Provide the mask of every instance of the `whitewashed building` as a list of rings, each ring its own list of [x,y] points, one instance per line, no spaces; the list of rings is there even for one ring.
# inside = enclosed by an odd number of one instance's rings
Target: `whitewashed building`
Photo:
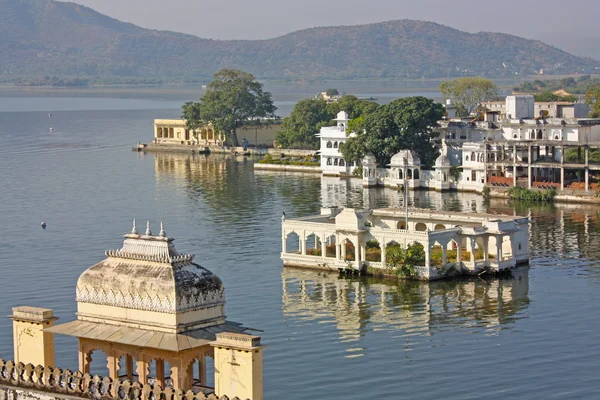
[[[340,111],[337,115],[336,120],[336,126],[326,127],[322,127],[319,134],[316,136],[320,138],[320,149],[319,151],[321,163],[321,168],[324,175],[351,175],[358,163],[353,162],[347,163],[339,149],[340,145],[345,142],[350,137],[354,136],[354,133],[348,133],[348,123],[350,120],[346,111]]]

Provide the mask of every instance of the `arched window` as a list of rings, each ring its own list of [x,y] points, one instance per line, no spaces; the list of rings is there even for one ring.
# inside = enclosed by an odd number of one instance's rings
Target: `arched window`
[[[414,171],[414,179],[419,179],[419,171],[420,170],[416,169]]]
[[[471,159],[472,161],[476,161],[475,154],[473,151],[471,154]]]
[[[413,179],[412,176],[412,169],[407,169],[407,179]]]
[[[334,166],[338,166],[338,160],[336,157],[334,160]]]
[[[344,166],[346,165],[344,159],[340,159],[339,164],[339,166]]]
[[[469,157],[470,156],[466,155],[465,161],[469,161]]]
[[[332,165],[332,160],[331,158],[327,158],[327,165],[330,166]]]
[[[162,138],[163,136],[163,132],[161,127],[157,128],[157,136],[158,138]]]
[[[338,148],[338,142],[336,141],[335,143],[334,141],[333,148]]]
[[[398,179],[403,179],[403,171],[400,169],[398,169]]]
[[[330,141],[328,141],[326,145],[327,148],[332,148],[332,142]]]

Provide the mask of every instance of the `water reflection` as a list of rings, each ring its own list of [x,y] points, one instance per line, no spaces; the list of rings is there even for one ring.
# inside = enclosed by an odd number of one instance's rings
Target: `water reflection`
[[[348,342],[348,349],[355,350],[357,342],[370,331],[385,330],[404,336],[418,335],[430,336],[448,329],[465,329],[471,332],[483,332],[487,334],[497,334],[503,327],[523,317],[523,312],[529,303],[529,281],[528,268],[521,268],[514,271],[512,277],[490,280],[477,279],[427,283],[408,281],[391,282],[372,278],[346,279],[335,273],[327,273],[289,268],[285,268],[282,273],[283,301],[283,315],[288,319],[324,321],[333,321],[337,329],[340,341]]]

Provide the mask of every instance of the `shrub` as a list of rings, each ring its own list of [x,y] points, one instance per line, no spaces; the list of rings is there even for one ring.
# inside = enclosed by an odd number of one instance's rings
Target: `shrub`
[[[546,190],[531,190],[519,187],[512,187],[507,192],[510,198],[514,200],[519,200],[535,202],[552,202],[556,194],[556,190],[552,189]]]

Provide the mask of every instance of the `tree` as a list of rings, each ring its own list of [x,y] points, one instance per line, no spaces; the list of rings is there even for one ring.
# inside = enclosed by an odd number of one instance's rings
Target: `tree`
[[[498,95],[498,89],[494,82],[488,79],[480,77],[465,77],[443,82],[439,87],[444,99],[453,99],[457,106],[463,106],[470,115],[481,102],[494,100]]]
[[[289,116],[283,119],[282,130],[276,134],[276,141],[281,147],[288,148],[297,148],[318,149],[319,141],[316,135],[319,131],[321,126],[325,126],[331,123],[333,117],[327,108],[327,104],[324,100],[310,99],[306,99],[298,102]]]
[[[334,117],[341,111],[346,111],[348,114],[350,119],[355,119],[370,113],[374,111],[379,105],[372,101],[358,99],[356,96],[350,95],[346,95],[336,102],[327,104],[327,109]]]
[[[188,102],[183,105],[183,117],[189,116],[193,119],[188,122],[188,126],[196,126],[204,122],[212,122],[216,129],[226,134],[232,141],[235,146],[239,144],[237,136],[237,129],[246,125],[260,126],[268,124],[268,118],[274,118],[276,109],[273,103],[270,93],[263,91],[262,84],[258,82],[252,74],[238,70],[225,68],[213,75],[213,80],[208,85],[206,92],[198,103]]]
[[[200,108],[200,103],[191,101],[187,101],[182,107],[182,117],[186,122],[186,127],[188,131],[192,133],[193,136],[196,141],[198,140],[198,133],[202,127],[208,123],[202,119]]]
[[[415,151],[421,159],[422,163],[426,168],[432,166],[438,154],[436,149],[434,140],[436,136],[432,129],[445,113],[442,105],[424,97],[417,96],[398,99],[386,105],[378,107],[375,111],[364,116],[364,128],[366,132],[356,132],[356,136],[348,139],[341,148],[344,158],[349,161],[360,161],[368,153],[374,154],[380,167],[386,167],[392,156],[400,150],[407,149]]]
[[[594,118],[600,118],[600,85],[596,84],[588,89],[585,95],[585,101],[590,107],[590,116]]]

